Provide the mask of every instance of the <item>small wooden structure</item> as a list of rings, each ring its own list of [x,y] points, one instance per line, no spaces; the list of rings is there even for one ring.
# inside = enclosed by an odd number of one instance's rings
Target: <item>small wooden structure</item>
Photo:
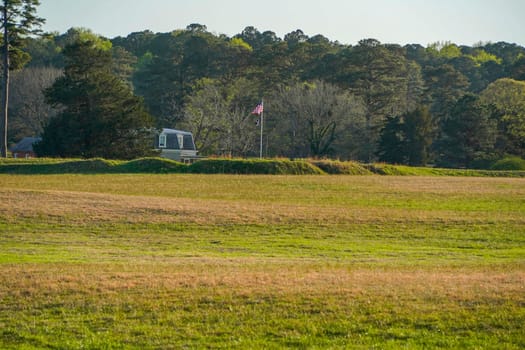
[[[42,140],[40,137],[25,137],[11,148],[11,152],[14,158],[30,158],[37,157],[33,149],[33,144]]]

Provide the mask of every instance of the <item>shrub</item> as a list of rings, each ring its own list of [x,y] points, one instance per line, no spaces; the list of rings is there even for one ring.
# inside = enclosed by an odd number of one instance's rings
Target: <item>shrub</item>
[[[73,161],[68,161],[61,163],[57,163],[55,166],[58,173],[102,173],[111,172],[113,166],[115,165],[116,161],[111,161],[100,158],[94,158],[92,159],[81,160]]]
[[[361,164],[357,162],[348,161],[342,162],[343,161],[327,160],[311,160],[310,163],[316,166],[325,172],[329,174],[348,175],[368,175],[373,174]]]
[[[497,161],[492,165],[491,169],[494,170],[525,170],[525,160],[519,157],[507,157],[505,158]]]
[[[196,162],[189,167],[189,171],[193,173],[218,174],[260,174],[295,175],[322,174],[323,172],[315,166],[305,161],[273,160],[234,159],[207,159]]]
[[[0,173],[31,174],[44,174],[85,173],[89,174],[100,173],[110,173],[113,167],[119,161],[109,161],[104,159],[98,158],[83,160],[79,160],[47,159],[43,160],[40,158],[37,159],[25,160],[18,162],[9,162],[0,168]]]
[[[40,158],[32,159],[0,159],[0,173],[10,174],[83,174],[128,173],[190,173],[213,174],[262,174],[285,175],[341,174],[354,175],[367,175],[371,174],[386,175],[437,176],[477,176],[506,177],[525,177],[525,160],[515,157],[511,157],[500,160],[494,165],[493,170],[458,169],[450,169],[393,165],[381,163],[362,165],[358,163],[322,160],[324,161],[294,161],[278,159],[265,160],[253,159],[209,159],[201,160],[189,166],[172,160],[161,158],[142,158],[130,161],[105,160],[100,158],[79,160],[75,159]]]
[[[170,159],[153,157],[149,157],[147,158],[141,158],[129,161],[121,164],[114,168],[116,172],[129,173],[182,173],[187,172],[188,166],[184,164]]]

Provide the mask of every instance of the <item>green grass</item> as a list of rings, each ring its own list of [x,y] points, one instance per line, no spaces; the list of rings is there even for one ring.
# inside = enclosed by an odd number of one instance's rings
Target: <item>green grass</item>
[[[491,170],[469,169],[453,169],[424,167],[415,167],[400,165],[394,165],[381,163],[377,163],[364,166],[370,171],[375,174],[384,175],[409,176],[450,176],[473,177],[525,177],[525,171],[518,169],[510,170],[512,169],[497,169]]]
[[[4,175],[0,176],[0,349],[52,349],[287,348],[426,349],[430,348],[517,349],[525,348],[525,291],[525,179],[511,178],[443,177],[427,176],[300,176],[168,174]]]
[[[425,167],[414,167],[381,163],[367,164],[351,161],[319,160],[298,160],[292,161],[285,159],[204,159],[189,165],[163,158],[142,158],[129,161],[107,160],[99,158],[91,159],[55,159],[49,158],[19,159],[5,158],[0,160],[0,174],[24,174],[28,175],[51,174],[131,174],[139,173],[148,174],[181,174],[185,173],[206,174],[239,174],[306,175],[324,174],[341,175],[370,175],[374,174],[383,175],[410,176],[450,176],[473,177],[525,177],[525,171],[519,167],[523,160],[516,158],[509,158],[501,161],[491,170],[461,169],[448,169]]]
[[[368,170],[365,166],[357,162],[349,161],[325,160],[311,160],[310,162],[314,165],[318,167],[325,172],[329,174],[346,175],[370,175],[373,173]]]
[[[143,158],[127,161],[106,160],[98,158],[81,160],[77,159],[40,159],[6,159],[0,160],[0,173],[9,174],[104,174],[119,173],[123,174],[134,173],[188,173],[211,174],[263,174],[286,175],[301,175],[324,174],[319,168],[306,161],[292,161],[280,159],[204,159],[189,165],[163,158]]]

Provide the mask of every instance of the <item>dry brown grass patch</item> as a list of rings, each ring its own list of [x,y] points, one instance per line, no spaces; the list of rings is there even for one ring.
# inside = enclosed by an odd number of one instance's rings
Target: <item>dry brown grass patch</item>
[[[245,200],[232,201],[228,200],[177,198],[138,196],[62,191],[0,190],[0,210],[4,219],[13,220],[20,218],[47,218],[50,222],[65,221],[75,223],[109,222],[132,223],[170,223],[225,224],[231,223],[242,224],[260,223],[265,224],[294,223],[329,224],[362,223],[445,222],[462,222],[481,223],[487,219],[478,212],[442,210],[402,209],[396,208],[368,207],[335,204],[331,205],[274,203]],[[507,211],[491,217],[491,220],[499,222],[524,222],[525,218],[518,212]]]
[[[329,267],[311,264],[293,266],[290,261],[283,264],[269,261],[205,259],[201,262],[182,260],[173,264],[120,266],[110,265],[24,265],[0,266],[0,297],[10,296],[27,297],[49,293],[54,294],[104,295],[129,291],[146,294],[173,290],[199,290],[204,288],[215,293],[256,294],[279,294],[334,295],[353,297],[374,296],[383,298],[444,298],[464,301],[488,298],[503,300],[507,298],[525,302],[525,271],[515,268],[504,270],[441,269],[437,268],[424,270],[406,269],[373,269],[340,267]]]

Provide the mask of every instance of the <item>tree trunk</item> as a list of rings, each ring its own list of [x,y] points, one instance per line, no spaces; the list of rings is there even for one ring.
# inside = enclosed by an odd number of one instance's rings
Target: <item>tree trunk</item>
[[[4,70],[3,79],[2,100],[3,114],[3,119],[1,132],[2,136],[1,152],[0,156],[6,158],[7,156],[7,141],[8,119],[8,109],[9,87],[9,46],[7,9],[7,5],[5,0],[4,1],[3,17],[4,35],[4,41],[2,49],[3,53],[3,66]]]

